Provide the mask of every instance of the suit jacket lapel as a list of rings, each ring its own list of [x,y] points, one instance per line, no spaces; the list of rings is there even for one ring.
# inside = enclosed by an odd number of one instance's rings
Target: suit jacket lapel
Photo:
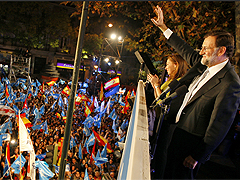
[[[230,62],[228,62],[225,67],[212,77],[207,83],[202,86],[192,98],[187,104],[186,106],[191,103],[197,99],[201,96],[203,95],[213,88],[221,82],[221,80],[229,69],[231,68],[231,66]]]

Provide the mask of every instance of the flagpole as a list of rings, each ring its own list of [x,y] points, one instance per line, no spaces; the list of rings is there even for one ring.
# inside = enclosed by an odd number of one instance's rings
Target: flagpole
[[[70,136],[71,129],[72,125],[73,114],[75,97],[76,93],[78,79],[80,66],[81,62],[82,50],[84,37],[86,24],[87,17],[88,11],[89,1],[83,1],[83,4],[81,18],[79,30],[77,45],[74,63],[73,75],[70,94],[69,103],[69,107],[67,112],[66,127],[65,125],[64,138],[62,152],[58,180],[64,179],[66,162],[67,162],[67,154],[69,146]]]
[[[18,120],[19,130],[19,135],[20,133],[20,122],[19,124],[20,118],[20,109],[19,111],[19,116]],[[20,152],[20,173],[19,174],[21,179],[21,150]],[[19,139],[19,151],[21,149],[20,146],[21,145],[20,140],[20,136]]]

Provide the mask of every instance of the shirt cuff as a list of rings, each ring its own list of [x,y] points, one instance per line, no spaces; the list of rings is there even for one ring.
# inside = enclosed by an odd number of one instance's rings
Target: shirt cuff
[[[173,32],[168,28],[164,33],[163,33],[166,38],[169,39]]]

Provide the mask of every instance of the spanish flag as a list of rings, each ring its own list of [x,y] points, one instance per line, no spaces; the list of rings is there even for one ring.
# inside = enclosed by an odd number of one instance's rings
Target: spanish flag
[[[26,118],[26,114],[25,113],[21,113],[23,114],[20,114],[20,116],[22,120],[26,127],[27,128],[32,127],[33,126],[30,121]],[[17,116],[17,123],[19,127],[19,116]]]
[[[8,88],[6,83],[6,87],[5,92],[7,99],[9,97],[9,93]]]
[[[47,82],[47,85],[51,86],[50,87],[54,85],[56,81],[55,81],[51,80],[53,81]]]
[[[86,103],[84,113],[87,118],[88,116],[91,112],[91,111],[87,104]]]
[[[62,119],[64,122],[65,124],[66,122],[66,116],[63,116]]]
[[[71,90],[68,85],[62,90],[62,93],[68,96],[70,95],[70,92]]]
[[[107,153],[112,153],[113,151],[111,148],[111,147],[107,140],[103,137],[93,130],[91,131],[94,133],[95,137],[97,140],[99,145],[101,146],[105,146],[106,143],[107,145]]]
[[[82,97],[80,93],[79,95],[80,95],[82,101],[86,101],[91,102],[89,98],[85,95],[82,95]]]
[[[9,142],[7,142],[6,152],[5,165],[4,163],[3,175],[4,173],[6,177],[7,176],[9,175],[9,170],[7,173],[7,171],[10,167],[10,149]]]
[[[104,87],[105,89],[106,90],[116,86],[120,84],[120,80],[118,76],[114,78],[113,78],[107,82],[106,82]]]

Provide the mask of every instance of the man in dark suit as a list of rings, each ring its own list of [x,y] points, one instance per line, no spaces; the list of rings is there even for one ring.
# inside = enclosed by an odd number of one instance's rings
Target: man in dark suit
[[[192,48],[168,28],[163,21],[163,12],[158,5],[155,10],[157,15],[157,19],[151,19],[154,24],[161,30],[167,39],[167,43],[173,47],[192,67],[191,73],[188,73],[182,80],[181,84],[186,84],[189,79],[188,88],[189,92],[184,97],[181,105],[172,116],[176,114],[176,119],[177,127],[174,132],[171,143],[168,150],[167,164],[165,172],[165,178],[176,179],[193,179],[196,175],[201,163],[207,161],[212,153],[225,137],[233,121],[240,103],[240,80],[229,60],[232,57],[234,49],[234,39],[232,35],[225,31],[213,31],[205,36],[201,51],[199,53]]]

